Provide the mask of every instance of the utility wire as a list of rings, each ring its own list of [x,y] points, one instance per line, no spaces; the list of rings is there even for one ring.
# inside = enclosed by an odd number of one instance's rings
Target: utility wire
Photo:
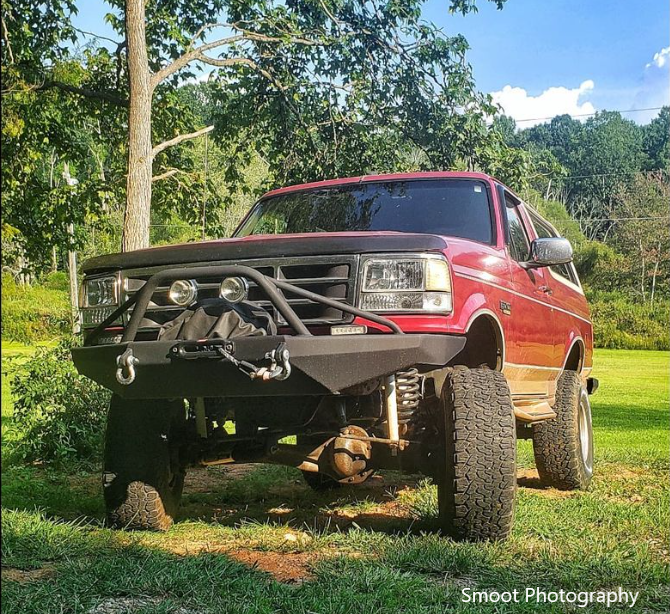
[[[660,110],[664,107],[653,107],[636,109],[622,110],[614,110],[606,109],[592,113],[574,114],[565,113],[547,117],[529,118],[516,119],[512,118],[516,123],[536,121],[544,121],[553,119],[562,115],[568,115],[572,118],[583,117],[589,117],[597,115],[598,113],[609,112],[628,113],[643,112]]]

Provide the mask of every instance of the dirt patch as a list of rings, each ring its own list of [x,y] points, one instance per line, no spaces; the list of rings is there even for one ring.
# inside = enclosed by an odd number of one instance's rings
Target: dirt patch
[[[232,464],[227,466],[221,465],[206,467],[197,467],[191,469],[187,472],[184,485],[184,489],[186,493],[205,493],[214,492],[220,489],[223,481],[233,480],[241,478],[253,471],[255,466],[252,464]]]
[[[536,468],[530,469],[521,468],[517,470],[517,479],[534,479],[539,480],[539,476]]]
[[[314,577],[310,570],[310,563],[314,561],[316,555],[305,553],[283,553],[239,549],[226,552],[227,556],[253,569],[257,569],[270,574],[277,581],[290,584],[299,584],[313,579]]]
[[[613,471],[611,476],[608,475],[608,478],[618,480],[624,480],[639,479],[645,472],[642,470],[633,470],[628,468],[622,467],[617,467],[615,472]]]
[[[563,491],[544,485],[541,481],[538,474],[537,469],[517,469],[517,478],[518,486],[531,489],[547,498],[554,499],[563,499],[575,496],[575,493],[570,491]]]
[[[89,474],[87,475],[71,475],[67,476],[68,487],[75,490],[84,491],[88,493],[98,492],[100,489],[100,476],[97,474]]]
[[[160,597],[138,596],[136,597],[115,597],[107,599],[99,603],[88,611],[87,614],[131,614],[143,608],[160,605],[163,601]],[[171,614],[199,614],[197,611],[187,608],[179,606],[166,610]]]
[[[9,567],[2,567],[1,574],[2,581],[11,581],[21,583],[26,583],[45,580],[55,576],[56,572],[55,566],[51,565],[46,565],[40,568],[31,570],[25,570]]]
[[[171,545],[165,543],[160,547],[180,556],[192,556],[202,553],[215,553],[229,557],[250,568],[260,570],[270,574],[274,579],[282,583],[297,584],[314,579],[309,566],[317,557],[317,553],[293,552],[274,552],[235,547],[231,544],[215,544],[210,542],[190,540]]]

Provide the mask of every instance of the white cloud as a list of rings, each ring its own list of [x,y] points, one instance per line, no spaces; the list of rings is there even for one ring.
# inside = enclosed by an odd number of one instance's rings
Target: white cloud
[[[670,104],[670,91],[669,87],[670,67],[670,47],[666,47],[655,53],[652,60],[645,67],[631,105],[633,109],[655,108]],[[652,110],[633,114],[629,116],[639,123],[648,123],[658,114],[658,110]]]
[[[492,92],[493,101],[501,106],[505,114],[517,120],[533,120],[520,122],[520,128],[527,128],[548,120],[541,118],[551,118],[561,114],[579,115],[595,113],[595,107],[589,102],[580,102],[581,98],[588,95],[594,88],[594,81],[586,80],[577,88],[572,89],[560,86],[556,87],[550,87],[537,96],[531,96],[525,89],[508,85],[504,86],[502,90]]]
[[[646,65],[646,68],[651,68],[653,65],[659,68],[663,68],[670,59],[670,46],[662,49],[658,52],[654,54],[652,61]]]

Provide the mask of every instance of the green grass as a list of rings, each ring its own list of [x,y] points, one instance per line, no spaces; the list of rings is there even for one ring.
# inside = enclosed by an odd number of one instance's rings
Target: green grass
[[[420,477],[386,474],[359,487],[314,494],[302,482],[297,471],[281,467],[212,468],[191,473],[180,519],[168,534],[113,532],[103,528],[98,476],[79,472],[68,474],[39,467],[4,466],[2,483],[3,565],[9,574],[3,584],[2,613],[99,612],[301,612],[337,613],[374,612],[535,612],[535,603],[476,607],[461,602],[462,587],[509,589],[537,586],[547,589],[599,590],[619,586],[641,592],[635,611],[668,611],[670,496],[668,484],[668,352],[598,350],[594,372],[602,387],[592,399],[597,459],[596,476],[590,491],[566,493],[540,487],[533,474],[532,450],[526,441],[519,444],[520,483],[515,528],[508,542],[497,544],[458,544],[430,532],[436,489]],[[541,611],[565,612],[564,606],[552,605]],[[11,411],[3,396],[3,419]],[[10,382],[3,376],[3,394]]]

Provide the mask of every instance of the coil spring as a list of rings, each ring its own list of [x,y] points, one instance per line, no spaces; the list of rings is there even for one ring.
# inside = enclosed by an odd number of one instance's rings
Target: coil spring
[[[396,391],[398,410],[398,423],[402,425],[410,422],[418,407],[421,396],[421,377],[415,367],[404,371],[396,373]]]

